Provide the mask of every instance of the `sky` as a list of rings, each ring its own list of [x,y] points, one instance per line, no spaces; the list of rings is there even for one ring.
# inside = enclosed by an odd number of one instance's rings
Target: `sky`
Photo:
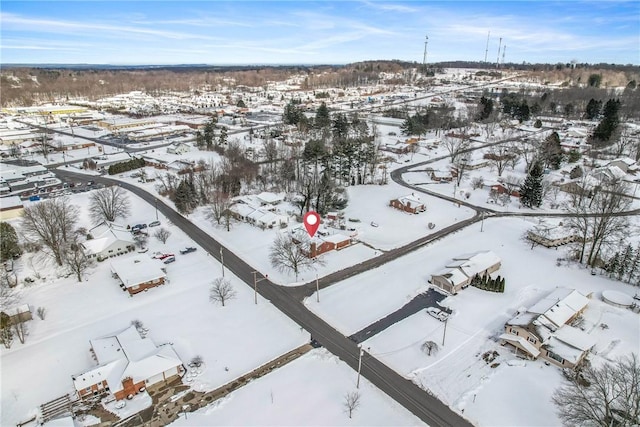
[[[590,63],[640,64],[640,1],[634,1],[433,1],[413,1],[399,2],[368,0],[358,1],[126,1],[3,1],[0,14],[0,63],[183,64],[342,64],[366,60],[396,59],[422,62],[427,37],[427,62],[456,60],[497,61],[501,37],[506,62],[552,63],[576,61]]]

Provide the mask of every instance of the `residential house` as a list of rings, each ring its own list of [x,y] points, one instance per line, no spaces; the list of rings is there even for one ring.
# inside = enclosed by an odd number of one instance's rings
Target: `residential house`
[[[24,207],[22,202],[19,196],[9,196],[0,198],[0,220],[4,221],[10,219],[20,217],[24,211]]]
[[[297,227],[290,231],[292,240],[295,244],[300,245],[304,244],[306,246],[301,250],[310,258],[314,258],[324,253],[345,248],[351,244],[351,237],[337,233],[335,234],[329,234],[322,236],[318,234],[315,236],[309,239],[306,230],[301,227]]]
[[[123,227],[113,223],[104,222],[89,230],[88,234],[93,237],[80,244],[89,258],[96,258],[100,260],[124,254],[133,251],[135,248],[134,240],[130,232]]]
[[[188,144],[179,142],[171,145],[166,149],[167,153],[179,155],[182,155],[186,153],[191,151],[191,146]]]
[[[444,171],[435,170],[427,167],[426,171],[429,175],[431,180],[435,182],[441,183],[446,182],[452,182],[457,175],[457,170],[453,169],[454,170]]]
[[[635,174],[638,171],[639,167],[635,160],[630,158],[626,157],[624,158],[619,158],[611,161],[606,165],[607,167],[612,166],[618,167],[620,169],[625,173]]]
[[[559,287],[527,310],[520,312],[505,324],[505,332],[500,337],[503,345],[510,344],[522,356],[534,360],[540,357],[563,368],[572,368],[582,361],[588,352],[595,344],[595,340],[590,336],[581,330],[568,324],[575,319],[587,308],[589,299],[574,289]]]
[[[557,225],[553,225],[545,223],[542,223],[535,226],[527,232],[527,238],[532,241],[548,248],[557,247],[580,240],[580,237],[573,232],[569,227],[565,227],[561,223]]]
[[[418,198],[414,193],[394,199],[390,201],[390,206],[396,209],[406,212],[410,213],[415,214],[426,211],[426,207],[419,197]]]
[[[464,288],[468,286],[475,275],[481,276],[490,274],[498,270],[501,266],[501,260],[493,251],[484,251],[473,254],[461,255],[455,258],[442,270],[432,275],[430,283],[452,294],[455,294]]]
[[[184,374],[185,370],[182,362],[176,353],[171,344],[156,345],[133,325],[115,334],[95,339],[90,341],[90,353],[98,365],[81,374],[72,376],[74,387],[80,398],[85,398],[105,394],[110,394],[117,400],[124,399],[144,391],[149,387],[177,379]]]
[[[131,296],[154,287],[162,285],[166,282],[166,273],[162,267],[163,265],[160,260],[150,258],[146,256],[138,256],[134,257],[130,257],[115,261],[111,263],[112,276],[120,281],[120,285],[123,290],[128,291]]]

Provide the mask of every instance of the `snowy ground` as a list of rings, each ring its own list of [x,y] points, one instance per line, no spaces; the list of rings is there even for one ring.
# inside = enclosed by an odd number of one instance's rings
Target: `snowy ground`
[[[306,305],[346,335],[357,331],[401,307],[415,295],[428,289],[427,281],[430,274],[439,270],[455,255],[489,249],[502,258],[502,267],[497,274],[507,278],[505,294],[490,293],[471,287],[442,301],[454,311],[447,324],[446,337],[443,323],[422,312],[409,317],[363,343],[366,350],[401,374],[433,392],[456,410],[470,409],[463,414],[482,425],[557,425],[558,421],[548,397],[560,383],[560,377],[540,362],[527,362],[531,367],[525,370],[550,370],[544,375],[529,377],[524,382],[519,376],[501,373],[503,369],[516,370],[522,368],[505,365],[514,357],[508,349],[500,346],[496,338],[503,330],[504,324],[520,308],[529,306],[558,286],[574,288],[585,294],[592,293],[592,300],[584,315],[586,329],[597,341],[594,359],[605,357],[611,360],[640,348],[640,323],[638,315],[628,310],[609,306],[599,300],[602,290],[613,289],[632,295],[638,289],[598,276],[591,276],[586,269],[574,265],[557,267],[555,262],[564,252],[540,247],[532,249],[520,238],[533,223],[514,218],[485,220],[483,233],[479,232],[480,224],[475,224],[443,240],[376,269],[346,280],[322,291],[319,304],[314,295],[305,301]],[[525,391],[534,404],[527,406],[511,407],[497,415],[489,407],[471,410],[473,394],[477,394],[475,405],[501,403],[491,394],[500,389],[505,396],[514,388],[522,389],[522,384],[531,384]],[[496,350],[499,354],[497,368],[492,368],[480,358],[484,352]],[[428,356],[419,348],[427,339],[436,342],[441,349],[434,355]],[[599,323],[606,323],[610,329],[602,330]],[[494,376],[498,378],[498,385],[492,385]]]
[[[359,391],[360,395],[360,406],[354,411],[351,420],[345,411],[344,396],[348,393],[356,391],[356,373],[343,362],[323,349],[316,349],[276,371],[251,383],[209,406],[194,413],[189,413],[170,425],[175,426],[213,426],[217,425],[254,426],[321,426],[344,425],[367,426],[408,426],[425,425],[420,420],[388,397],[365,379],[361,378]]]
[[[202,355],[205,365],[203,371],[191,384],[199,390],[213,389],[308,341],[309,335],[262,298],[254,305],[253,291],[226,271],[238,295],[224,307],[210,303],[208,297],[211,280],[220,275],[220,265],[201,250],[188,255],[179,255],[179,249],[193,244],[181,231],[161,218],[162,223],[172,234],[165,246],[151,237],[147,256],[157,250],[176,252],[176,262],[166,267],[170,283],[132,297],[122,291],[111,275],[108,260],[98,264],[83,283],[79,283],[72,277],[58,276],[52,267],[28,262],[29,255],[23,256],[16,267],[20,280],[37,272],[44,278],[23,290],[22,302],[33,307],[46,307],[45,321],[36,318],[28,323],[29,335],[24,345],[15,341],[11,349],[1,349],[2,382],[1,398],[2,406],[1,425],[14,425],[33,414],[37,406],[73,390],[71,376],[93,367],[88,340],[125,329],[133,319],[140,319],[150,331],[148,336],[157,343],[172,342],[177,353],[186,364],[194,355]],[[132,195],[133,207],[128,224],[156,219],[152,208]],[[80,206],[87,206],[86,194],[70,197],[71,202]],[[246,351],[249,347],[260,351]]]

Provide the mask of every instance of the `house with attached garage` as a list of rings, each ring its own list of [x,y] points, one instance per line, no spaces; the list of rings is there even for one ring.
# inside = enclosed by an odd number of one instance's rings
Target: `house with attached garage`
[[[89,230],[88,235],[92,237],[81,244],[86,256],[90,258],[95,258],[101,260],[124,254],[135,250],[135,244],[131,233],[122,226],[112,223],[104,222]]]
[[[464,288],[468,286],[475,275],[481,276],[490,274],[498,270],[501,266],[501,260],[493,251],[483,251],[473,254],[469,254],[457,256],[440,271],[432,275],[429,282],[447,292],[455,294]]]
[[[394,199],[391,200],[389,204],[392,207],[399,210],[410,213],[415,214],[426,211],[426,205],[413,192],[412,194]]]
[[[154,259],[144,256],[137,256],[135,257],[129,257],[118,260],[111,263],[112,276],[119,281],[123,291],[128,291],[130,295],[133,295],[151,288],[163,285],[166,281],[166,272],[164,271],[162,262],[158,259]]]
[[[595,344],[595,340],[589,335],[580,329],[569,325],[588,307],[589,299],[574,289],[559,287],[528,309],[519,311],[516,316],[505,323],[505,331],[500,337],[502,345],[509,345],[515,348],[516,353],[526,358],[534,360],[540,357],[560,367],[567,368],[572,368],[581,362],[589,351]]]
[[[78,375],[72,376],[74,387],[79,397],[84,398],[106,394],[110,394],[117,400],[129,398],[153,386],[163,384],[180,378],[186,372],[183,364],[171,344],[156,345],[152,340],[144,336],[135,326],[131,325],[123,331],[96,339],[90,340],[90,354],[98,365]]]

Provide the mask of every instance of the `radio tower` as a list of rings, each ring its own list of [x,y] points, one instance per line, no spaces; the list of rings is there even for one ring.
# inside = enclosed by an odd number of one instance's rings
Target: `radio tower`
[[[496,62],[496,68],[500,67],[499,66],[500,54],[501,47],[502,37],[499,38],[499,43],[498,54]]]
[[[427,50],[428,40],[428,36],[429,35],[425,36],[424,50],[423,59],[423,72],[425,72],[426,74],[427,66]]]
[[[486,47],[484,61],[486,64],[487,60],[489,44],[490,35],[490,31],[489,30],[488,34]]]
[[[507,45],[505,44],[502,50],[502,63],[504,66],[505,61],[505,57]]]

